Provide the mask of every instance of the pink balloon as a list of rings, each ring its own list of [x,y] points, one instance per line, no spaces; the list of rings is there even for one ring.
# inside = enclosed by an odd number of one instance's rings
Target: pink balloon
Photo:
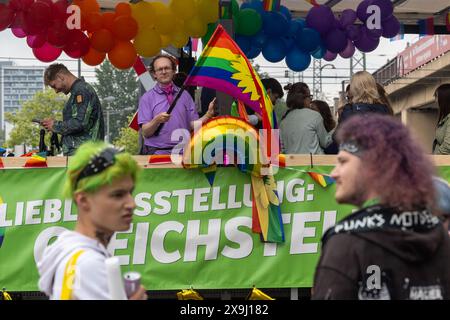
[[[23,29],[19,27],[15,28],[12,28],[11,30],[14,35],[19,38],[23,38],[27,36],[27,35]]]
[[[10,26],[12,32],[15,36],[19,38],[23,38],[28,35],[27,34],[26,31],[24,27],[25,13],[23,12],[17,12],[15,16],[13,21]]]
[[[35,57],[39,60],[46,63],[51,62],[55,60],[59,57],[62,52],[61,48],[56,48],[52,46],[46,42],[43,46],[39,48],[35,48],[32,50]]]
[[[59,48],[63,48],[67,43],[69,39],[69,30],[66,25],[65,21],[57,19],[53,21],[52,25],[48,28],[48,34],[47,32],[48,39],[47,41],[53,46]]]
[[[27,43],[30,48],[39,48],[43,46],[46,43],[47,39],[47,35],[44,33],[36,35],[28,35],[27,38]]]
[[[346,48],[341,52],[339,54],[342,58],[346,59],[352,57],[356,50],[354,45],[352,41],[350,40],[348,40],[348,43]]]

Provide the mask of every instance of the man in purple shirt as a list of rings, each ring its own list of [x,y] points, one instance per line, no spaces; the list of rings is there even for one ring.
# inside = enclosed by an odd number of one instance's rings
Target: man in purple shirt
[[[176,61],[172,56],[166,55],[157,55],[150,64],[150,71],[152,76],[157,82],[154,88],[145,93],[140,100],[138,114],[138,120],[144,140],[143,154],[170,154],[172,150],[180,141],[171,139],[172,132],[177,129],[184,129],[188,132],[194,129],[194,121],[199,120],[203,122],[214,116],[215,100],[211,101],[207,112],[200,120],[194,102],[187,91],[182,93],[176,105],[170,114],[166,113],[170,105],[175,98],[180,89],[172,83],[176,70]],[[153,135],[161,123],[165,124],[157,136]]]

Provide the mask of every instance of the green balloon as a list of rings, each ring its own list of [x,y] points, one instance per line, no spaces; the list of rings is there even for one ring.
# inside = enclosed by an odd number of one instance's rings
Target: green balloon
[[[241,35],[250,36],[254,35],[259,32],[262,26],[262,18],[260,14],[255,10],[250,8],[245,8],[247,9],[240,10],[239,15],[238,13],[237,20],[236,33]]]
[[[238,0],[232,0],[231,5],[231,15],[228,7],[225,7],[223,11],[222,12],[222,19],[230,19],[236,16],[239,12],[239,5],[237,1]]]

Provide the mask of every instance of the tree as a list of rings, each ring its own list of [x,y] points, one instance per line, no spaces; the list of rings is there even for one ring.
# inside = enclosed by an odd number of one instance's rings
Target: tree
[[[108,126],[106,114],[109,109],[109,128],[110,134],[109,141],[115,141],[119,134],[119,130],[128,125],[127,118],[130,114],[134,114],[137,108],[138,104],[139,85],[135,71],[132,69],[124,71],[114,68],[107,59],[99,67],[95,69],[96,75],[98,82],[93,85],[102,103],[103,110],[105,115],[105,133],[106,135]],[[104,98],[113,96],[114,101],[108,101]]]
[[[117,138],[114,142],[114,145],[120,147],[124,147],[126,152],[127,152],[133,155],[137,155],[139,152],[139,144],[138,146],[139,133],[135,131],[136,130],[130,128],[126,124],[126,126],[121,128]],[[133,115],[130,115],[127,120],[128,124],[132,119]]]
[[[250,60],[251,63],[254,69],[259,76],[261,78],[259,79],[268,78],[271,76],[266,72],[261,72],[261,66],[258,64],[254,64],[254,60]]]
[[[31,100],[24,102],[21,109],[16,113],[5,113],[5,120],[13,125],[9,138],[6,144],[9,147],[25,144],[34,147],[38,147],[40,135],[39,134],[41,127],[37,124],[32,122],[32,119],[54,118],[57,120],[62,120],[62,112],[66,99],[64,95],[55,93],[52,89],[37,92]],[[50,147],[50,134],[46,134],[46,145]]]

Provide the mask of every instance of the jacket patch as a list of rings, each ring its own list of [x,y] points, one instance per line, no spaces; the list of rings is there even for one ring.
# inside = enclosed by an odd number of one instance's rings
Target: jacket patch
[[[83,96],[81,95],[77,95],[76,98],[77,103],[82,103],[83,101]]]

